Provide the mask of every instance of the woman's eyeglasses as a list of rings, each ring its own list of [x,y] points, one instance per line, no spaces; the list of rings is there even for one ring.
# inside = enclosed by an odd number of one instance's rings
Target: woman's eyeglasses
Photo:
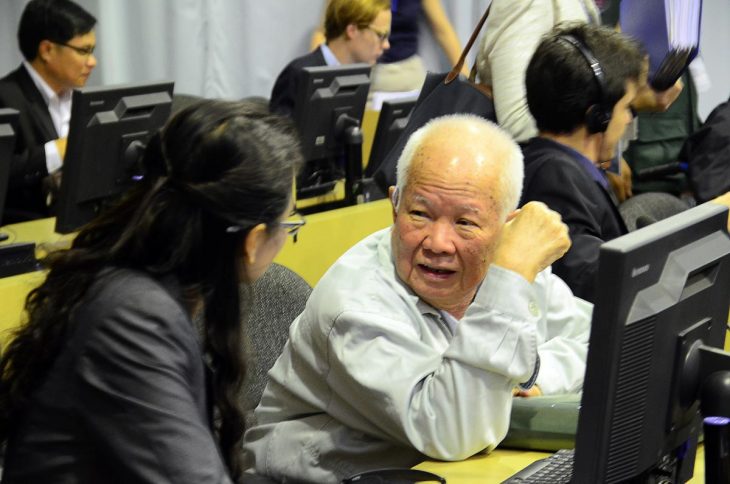
[[[297,242],[298,233],[301,227],[303,227],[306,223],[306,221],[301,213],[296,210],[293,210],[289,218],[297,218],[294,220],[290,220],[279,222],[279,225],[283,227],[287,231],[288,235],[292,236],[294,244]]]
[[[306,224],[306,221],[301,213],[296,210],[293,210],[289,217],[289,220],[277,222],[277,225],[285,229],[288,235],[293,236],[293,242],[296,243],[300,228]],[[238,233],[247,230],[256,224],[251,222],[249,225],[244,224],[228,226],[226,229],[226,233]]]

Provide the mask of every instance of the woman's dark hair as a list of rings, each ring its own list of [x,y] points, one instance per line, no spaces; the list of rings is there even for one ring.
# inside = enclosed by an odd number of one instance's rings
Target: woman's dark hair
[[[203,301],[204,349],[212,369],[217,421],[216,430],[224,458],[233,477],[240,474],[240,444],[243,431],[243,418],[238,401],[244,368],[240,304],[247,305],[249,300],[239,301],[239,270],[245,237],[251,228],[263,222],[273,229],[291,202],[293,178],[301,157],[295,135],[285,120],[272,115],[260,104],[208,100],[185,108],[171,119],[155,142],[150,142],[143,158],[151,173],[166,174],[150,177],[129,193],[126,198],[80,231],[69,250],[51,253],[43,262],[50,270],[44,283],[29,294],[26,303],[29,321],[16,331],[0,360],[0,442],[6,441],[16,412],[22,409],[35,389],[39,387],[58,354],[74,323],[72,314],[101,270],[108,267],[123,267],[144,271],[156,278],[174,276],[191,304]]]
[[[525,80],[527,104],[539,130],[552,133],[570,133],[586,122],[586,112],[593,104],[598,104],[610,113],[615,105],[625,94],[627,81],[639,82],[644,64],[644,55],[639,44],[627,36],[605,27],[588,24],[564,23],[557,26],[543,38],[532,57],[527,69]],[[588,49],[599,63],[603,72],[606,92],[602,92],[586,59],[576,47],[560,38],[567,35],[572,36]]]
[[[42,40],[49,40],[53,42],[64,43],[76,36],[88,33],[93,29],[96,23],[96,18],[80,6],[69,0],[31,0],[26,6],[21,16],[17,34],[20,50],[25,59],[30,62],[38,55],[38,47]]]

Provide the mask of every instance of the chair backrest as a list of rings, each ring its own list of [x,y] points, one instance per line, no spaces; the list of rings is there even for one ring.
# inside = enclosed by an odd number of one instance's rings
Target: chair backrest
[[[619,207],[619,211],[629,231],[633,231],[644,226],[671,216],[690,208],[686,202],[679,198],[668,193],[658,192],[648,192],[633,196],[622,203]]]
[[[267,374],[280,354],[288,338],[289,327],[293,321],[303,310],[312,289],[304,279],[291,270],[275,262],[252,286],[253,303],[248,318],[243,325],[246,344],[246,373],[243,386],[242,401],[245,412],[247,429],[252,421],[253,411],[258,404],[268,379]]]

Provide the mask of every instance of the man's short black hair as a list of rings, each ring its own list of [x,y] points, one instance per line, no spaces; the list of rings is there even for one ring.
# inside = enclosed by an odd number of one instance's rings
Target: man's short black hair
[[[638,43],[628,37],[608,28],[594,25],[570,23],[558,25],[542,39],[527,68],[525,81],[528,107],[540,131],[555,133],[571,133],[584,124],[587,109],[595,104],[599,104],[610,113],[617,102],[624,96],[627,81],[639,82],[645,65],[644,53]],[[559,37],[571,35],[586,47],[600,64],[603,72],[605,89],[603,93],[585,56],[573,45]]]
[[[36,58],[41,40],[48,40],[59,43],[65,43],[76,36],[85,34],[91,31],[96,23],[96,18],[80,6],[70,0],[31,0],[26,6],[21,16],[18,29],[18,39],[21,52],[25,59],[30,62]]]

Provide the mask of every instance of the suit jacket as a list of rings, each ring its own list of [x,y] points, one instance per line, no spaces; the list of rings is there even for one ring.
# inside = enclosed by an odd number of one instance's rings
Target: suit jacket
[[[326,62],[320,47],[308,54],[295,59],[289,63],[279,75],[272,90],[269,106],[271,112],[292,117],[294,110],[294,106],[299,84],[299,73],[305,67],[325,66]]]
[[[50,216],[42,183],[48,174],[45,157],[44,144],[58,137],[45,101],[26,69],[23,65],[0,80],[0,107],[17,109],[20,113],[19,124],[17,128],[14,154],[11,163],[3,224]]]
[[[197,331],[182,303],[181,292],[173,280],[159,281],[144,273],[126,269],[105,270],[90,288],[73,315],[70,328],[55,362],[21,411],[14,418],[6,450],[2,483],[60,482],[67,483],[113,482],[164,483],[230,483],[211,428],[212,415],[207,384],[209,380]]]
[[[594,300],[596,275],[598,267],[599,246],[603,243],[628,232],[615,204],[606,189],[594,179],[575,157],[558,143],[537,136],[522,146],[525,166],[524,188],[520,205],[533,201],[540,201],[559,213],[568,227],[572,244],[567,253],[553,264],[553,271],[567,283],[575,295],[591,302]]]

